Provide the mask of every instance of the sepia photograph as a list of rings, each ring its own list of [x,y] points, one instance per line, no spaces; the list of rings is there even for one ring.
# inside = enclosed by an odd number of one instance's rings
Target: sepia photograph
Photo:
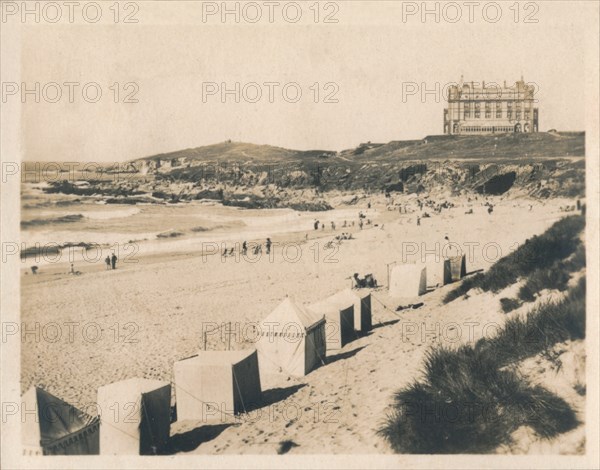
[[[600,468],[598,424],[599,56],[600,3],[593,1],[211,1],[191,0],[1,1],[0,6],[1,310],[1,468]]]

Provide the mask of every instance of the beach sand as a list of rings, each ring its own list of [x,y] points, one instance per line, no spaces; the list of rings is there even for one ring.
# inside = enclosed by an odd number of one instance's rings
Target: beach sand
[[[140,377],[172,380],[173,361],[192,355],[203,347],[203,326],[232,322],[238,333],[230,337],[231,349],[253,347],[240,333],[247,324],[261,320],[287,296],[306,306],[349,286],[352,273],[373,273],[379,284],[387,284],[388,262],[401,261],[409,243],[420,252],[445,243],[444,236],[468,250],[467,242],[478,243],[467,257],[467,272],[484,269],[530,237],[540,233],[566,214],[558,209],[565,201],[552,199],[543,204],[525,199],[492,199],[495,211],[489,216],[480,199],[469,204],[465,199],[452,200],[458,206],[421,220],[421,226],[416,225],[417,213],[401,214],[376,201],[371,210],[374,226],[354,227],[354,240],[345,240],[334,250],[327,250],[324,244],[345,229],[289,233],[279,238],[275,227],[271,239],[276,243],[285,243],[285,257],[281,246],[276,246],[270,259],[265,253],[255,262],[217,255],[204,256],[199,252],[138,254],[138,263],[119,263],[116,271],[106,271],[103,262],[76,266],[82,275],[68,275],[67,265],[45,266],[38,276],[22,273],[21,327],[29,330],[22,343],[21,380],[24,391],[34,384],[85,410],[92,411],[98,387],[122,379]],[[176,422],[170,430],[187,444],[178,449],[204,453],[276,453],[280,441],[291,440],[297,445],[290,453],[390,453],[391,449],[377,433],[395,391],[419,377],[424,354],[435,344],[460,344],[492,333],[505,319],[496,296],[485,294],[458,300],[442,307],[442,298],[453,286],[449,285],[412,299],[393,299],[384,287],[373,291],[373,332],[348,344],[324,365],[299,380],[283,374],[263,380],[265,406],[231,426],[205,426],[206,435],[215,438],[203,442],[192,430],[206,423]],[[207,349],[228,349],[227,335],[207,334]],[[420,309],[395,311],[396,305],[425,302]],[[419,325],[415,334],[407,324]],[[464,214],[472,206],[475,214]],[[366,203],[355,210],[366,210]]]

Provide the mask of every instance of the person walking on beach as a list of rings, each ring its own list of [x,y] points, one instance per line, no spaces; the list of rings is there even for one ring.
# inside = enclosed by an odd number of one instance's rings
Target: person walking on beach
[[[247,243],[245,240],[242,245],[242,254],[244,257],[247,253]]]
[[[107,255],[105,259],[106,269],[109,270],[110,270],[111,266],[111,260],[109,255]]]
[[[112,255],[111,260],[112,269],[115,270],[116,268],[117,257],[113,251]]]
[[[421,224],[421,218],[419,217],[417,217],[417,226],[420,226]]]
[[[267,238],[266,241],[266,254],[270,254],[271,243],[271,239],[269,238]]]

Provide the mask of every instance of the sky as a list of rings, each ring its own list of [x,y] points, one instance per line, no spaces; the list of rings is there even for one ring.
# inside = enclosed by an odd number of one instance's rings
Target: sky
[[[462,16],[454,22],[459,11],[439,2],[440,14],[421,17],[421,2],[300,2],[286,9],[287,18],[279,9],[273,11],[273,22],[269,22],[269,7],[262,1],[245,8],[241,2],[238,24],[234,15],[210,14],[221,2],[158,2],[135,2],[137,12],[121,10],[118,24],[108,2],[102,2],[102,19],[93,25],[75,11],[73,24],[65,20],[65,12],[57,24],[44,21],[53,14],[48,10],[39,23],[20,24],[20,76],[2,78],[31,88],[40,83],[40,103],[35,103],[35,95],[6,95],[5,100],[21,100],[21,141],[24,160],[115,162],[230,140],[298,149],[343,150],[367,141],[378,142],[419,138],[443,132],[444,86],[459,80],[512,83],[521,78],[536,85],[541,130],[585,130],[585,35],[589,33],[589,18],[598,12],[595,2],[531,2],[536,8],[499,1],[501,17],[494,23],[487,20],[480,8],[474,10],[471,23],[465,2],[455,2]],[[496,7],[486,10],[488,20],[498,13]],[[73,102],[69,102],[69,82],[73,82]],[[262,18],[251,24],[256,12],[259,6]],[[126,13],[138,23],[123,23]],[[103,93],[97,102],[92,102],[98,89]],[[302,14],[297,23],[291,23],[298,11]],[[222,88],[235,91],[221,96]]]

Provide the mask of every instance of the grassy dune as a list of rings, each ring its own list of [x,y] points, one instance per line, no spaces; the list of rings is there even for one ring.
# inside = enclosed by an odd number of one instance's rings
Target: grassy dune
[[[547,354],[555,344],[585,338],[586,311],[585,304],[586,281],[583,275],[561,300],[538,304],[527,315],[510,318],[496,335],[456,349],[440,347],[429,352],[424,363],[424,378],[397,392],[391,413],[379,432],[398,453],[486,453],[511,442],[511,434],[523,425],[530,426],[538,437],[549,438],[575,428],[578,424],[576,413],[564,399],[538,385],[532,385],[515,370],[518,362],[541,353]],[[529,276],[519,295],[520,299],[502,299],[503,308],[520,306],[522,301],[532,300],[543,289],[558,287],[565,290],[570,272],[578,271],[585,266],[585,250],[579,238],[585,222],[581,216],[571,216],[560,220],[543,234],[533,238],[513,253],[503,258],[485,273],[467,280],[447,295],[446,301],[450,301],[474,289],[497,292],[523,276]]]

